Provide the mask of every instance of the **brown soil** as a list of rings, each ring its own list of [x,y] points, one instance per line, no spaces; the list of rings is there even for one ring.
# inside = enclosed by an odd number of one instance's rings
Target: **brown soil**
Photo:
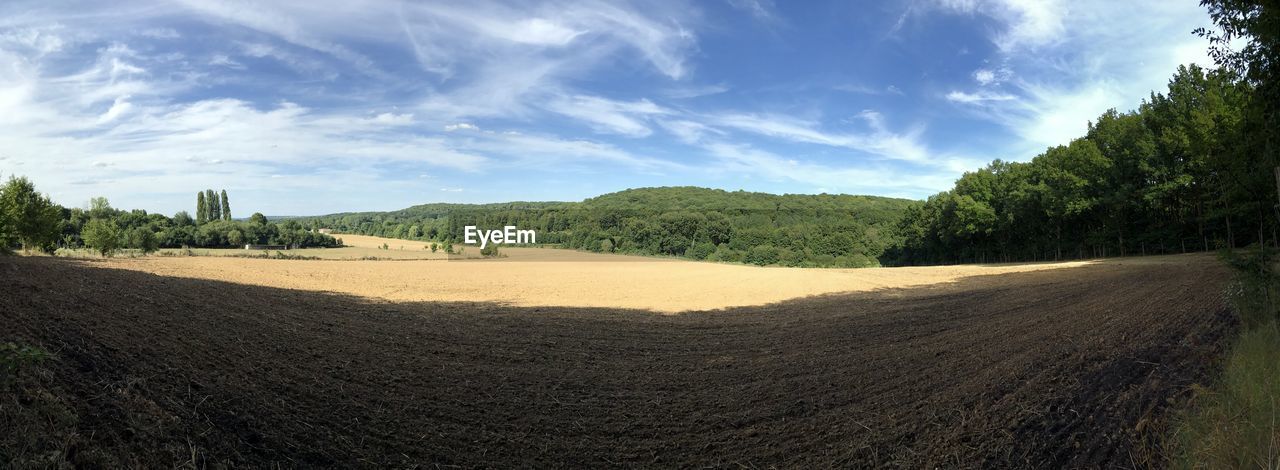
[[[1220,295],[1226,271],[1205,257],[1174,263],[1102,263],[1074,268],[963,278],[954,283],[820,297],[759,307],[668,315],[605,308],[515,307],[483,303],[402,302],[151,274],[84,260],[0,258],[0,338],[43,346],[55,354],[42,371],[18,382],[27,389],[0,403],[0,418],[35,403],[61,403],[70,413],[58,443],[47,443],[74,464],[109,466],[370,467],[497,466],[501,467],[700,466],[795,467],[1127,467],[1146,463],[1168,405],[1207,377],[1234,322]],[[16,442],[14,435],[50,424],[18,422],[0,432],[0,442]],[[0,457],[18,458],[36,450],[8,448]]]

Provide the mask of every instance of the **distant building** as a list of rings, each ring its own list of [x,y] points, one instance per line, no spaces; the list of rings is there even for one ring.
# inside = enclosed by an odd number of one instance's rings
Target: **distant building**
[[[288,250],[292,248],[290,245],[268,245],[250,244],[246,244],[244,247],[245,250]]]
[[[321,234],[325,234],[327,235],[332,233],[332,230],[328,228],[318,228],[320,229],[316,229],[316,232]]]

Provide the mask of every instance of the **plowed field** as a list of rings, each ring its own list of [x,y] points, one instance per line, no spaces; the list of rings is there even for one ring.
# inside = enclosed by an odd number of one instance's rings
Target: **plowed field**
[[[113,263],[46,258],[0,257],[0,340],[39,345],[55,354],[34,372],[19,377],[14,393],[0,401],[0,417],[14,423],[0,430],[7,458],[61,452],[72,464],[104,466],[371,467],[603,467],[976,467],[1126,467],[1148,463],[1168,407],[1211,376],[1222,338],[1235,327],[1220,295],[1228,273],[1209,256],[1183,256],[1154,261],[1110,261],[1057,269],[963,277],[946,282],[822,296],[763,305],[667,315],[618,308],[529,306],[493,303],[397,300],[124,269]],[[15,448],[31,432],[57,437]],[[303,268],[319,261],[261,260]],[[612,291],[599,288],[595,295],[608,300]]]

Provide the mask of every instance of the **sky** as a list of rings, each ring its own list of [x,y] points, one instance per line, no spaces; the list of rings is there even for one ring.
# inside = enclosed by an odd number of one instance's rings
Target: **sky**
[[[920,199],[950,188],[956,178],[995,159],[1022,161],[1083,134],[1089,121],[1108,109],[1133,110],[1154,90],[1162,91],[1179,63],[1209,64],[1205,42],[1190,32],[1210,22],[1196,0],[1034,0],[808,1],[726,0],[618,2],[574,1],[135,1],[8,0],[0,4],[0,176],[25,175],[60,205],[83,208],[91,197],[104,196],[116,207],[160,212],[193,211],[198,189],[227,189],[234,214],[304,215],[403,208],[420,203],[580,199],[634,187],[689,185],[761,192],[867,194]]]

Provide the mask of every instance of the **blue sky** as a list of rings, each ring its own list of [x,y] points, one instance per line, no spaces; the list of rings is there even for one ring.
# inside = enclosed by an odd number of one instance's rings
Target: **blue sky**
[[[780,193],[849,193],[921,198],[950,187],[955,178],[996,158],[1021,161],[1084,133],[1088,121],[1109,108],[1132,109],[1153,90],[1162,90],[1179,63],[1208,63],[1204,42],[1189,32],[1209,22],[1196,1],[929,0],[900,2],[721,0],[654,2],[431,2],[261,1],[87,2],[10,0],[0,6],[0,175],[25,174],[63,206],[83,206],[92,196],[107,196],[114,206],[164,212],[191,211],[198,188],[228,189],[234,213],[302,214],[395,209],[426,202],[489,202],[515,200],[575,200],[632,187],[686,185]]]

